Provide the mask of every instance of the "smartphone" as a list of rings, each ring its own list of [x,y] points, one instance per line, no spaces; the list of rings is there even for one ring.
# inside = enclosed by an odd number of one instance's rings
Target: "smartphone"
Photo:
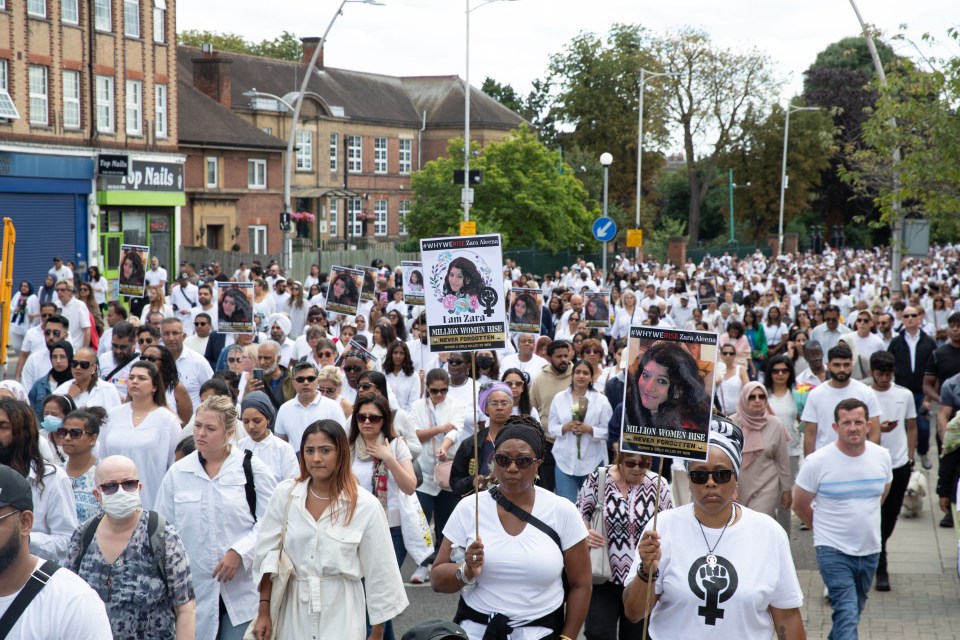
[[[264,374],[263,369],[259,368],[255,368],[252,372],[254,379],[256,379],[262,382],[264,378]]]

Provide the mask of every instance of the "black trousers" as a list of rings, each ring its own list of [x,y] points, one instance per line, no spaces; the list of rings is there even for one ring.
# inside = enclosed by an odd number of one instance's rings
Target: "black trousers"
[[[881,534],[882,546],[877,569],[878,575],[887,573],[886,543],[893,532],[899,515],[910,478],[911,470],[909,463],[893,470],[893,477],[889,493],[881,507]]]
[[[553,442],[546,442],[543,459],[538,472],[539,480],[537,485],[552,492],[555,492],[555,470],[556,466],[555,459],[552,453]]]
[[[626,618],[622,599],[624,587],[609,581],[601,585],[594,585],[585,625],[584,632],[587,640],[642,640],[643,619],[636,623],[632,623]]]

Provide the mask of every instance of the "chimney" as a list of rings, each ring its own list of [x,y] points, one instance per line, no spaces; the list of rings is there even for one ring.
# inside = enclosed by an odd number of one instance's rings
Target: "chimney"
[[[320,43],[321,38],[317,37],[306,37],[301,38],[302,44],[302,64],[309,64],[310,61]],[[321,48],[315,67],[319,70],[324,70],[324,50]]]
[[[231,108],[231,74],[229,65],[233,64],[231,60],[220,58],[217,52],[205,50],[203,57],[192,58],[193,68],[193,84],[195,88],[227,108]]]

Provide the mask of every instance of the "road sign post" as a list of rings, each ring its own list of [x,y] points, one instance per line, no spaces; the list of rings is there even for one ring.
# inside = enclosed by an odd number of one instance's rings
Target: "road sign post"
[[[616,223],[609,217],[603,216],[595,220],[592,227],[592,233],[597,240],[603,243],[602,266],[604,282],[607,274],[607,243],[611,240],[616,237],[617,230]]]

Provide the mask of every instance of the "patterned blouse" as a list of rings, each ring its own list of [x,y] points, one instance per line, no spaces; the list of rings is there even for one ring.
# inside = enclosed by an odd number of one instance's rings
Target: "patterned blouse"
[[[643,481],[635,485],[630,485],[627,495],[623,495],[607,467],[603,505],[605,516],[606,533],[610,564],[613,577],[611,581],[622,586],[627,578],[641,534],[656,510],[657,473],[648,470]],[[599,503],[598,492],[599,470],[594,470],[586,479],[578,496],[577,505],[584,520],[588,526]],[[672,509],[670,484],[663,479],[660,490],[660,511]]]
[[[96,463],[82,475],[71,479],[75,499],[78,522],[82,524],[88,519],[102,513],[102,508],[94,496],[92,492],[95,487],[95,483],[94,476],[96,468]]]
[[[78,574],[94,589],[105,604],[115,640],[175,640],[175,607],[184,604],[195,598],[189,561],[181,540],[172,524],[167,523],[164,536],[166,543],[165,555],[167,582],[165,586],[152,554],[148,537],[148,513],[143,511],[126,548],[116,561],[107,564],[94,537],[81,560]],[[81,527],[72,537],[67,554],[69,569],[75,567],[81,544]]]

